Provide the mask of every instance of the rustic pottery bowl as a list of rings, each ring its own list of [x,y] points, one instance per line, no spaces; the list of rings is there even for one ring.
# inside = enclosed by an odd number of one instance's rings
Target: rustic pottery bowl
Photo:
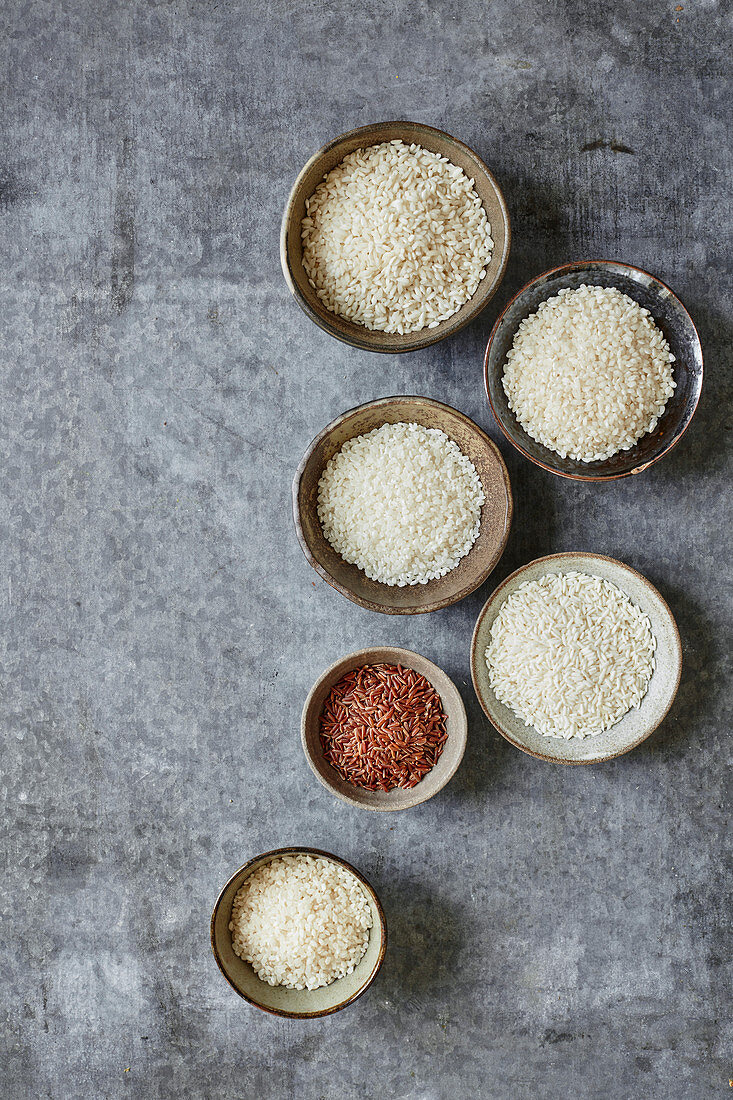
[[[662,597],[649,581],[635,570],[615,559],[591,553],[560,553],[537,559],[514,572],[493,592],[479,614],[471,644],[471,667],[473,683],[480,705],[496,729],[513,745],[538,759],[567,764],[599,763],[626,753],[646,739],[660,724],[671,707],[679,685],[682,660],[680,636],[670,609]],[[548,573],[566,573],[573,571],[582,572],[601,577],[615,584],[649,617],[657,643],[656,666],[647,692],[638,709],[633,709],[611,728],[595,736],[566,740],[542,735],[533,726],[528,726],[497,699],[490,685],[485,656],[492,625],[505,599],[524,582],[538,579]]]
[[[476,153],[457,139],[439,129],[413,122],[393,121],[368,125],[340,135],[314,154],[298,175],[289,197],[282,220],[280,250],[283,273],[293,296],[310,319],[331,335],[352,346],[375,352],[392,353],[412,351],[429,346],[455,333],[476,317],[493,296],[503,276],[509,255],[510,239],[509,215],[501,190],[492,174]],[[325,175],[355,150],[397,139],[419,144],[426,149],[446,157],[474,180],[474,186],[483,203],[491,226],[494,250],[485,275],[474,295],[457,312],[434,328],[403,335],[373,331],[331,313],[322,303],[309,283],[302,261],[301,225],[306,212],[305,204]]]
[[[444,787],[456,772],[464,753],[467,737],[467,720],[462,698],[452,681],[438,666],[416,653],[396,647],[374,647],[352,653],[338,660],[320,676],[309,693],[303,709],[301,721],[301,738],[307,761],[319,781],[337,797],[356,806],[373,811],[393,811],[405,809],[426,801]],[[326,698],[333,686],[347,673],[364,665],[385,663],[413,669],[428,680],[440,696],[447,721],[448,738],[435,766],[415,787],[406,790],[396,789],[388,792],[364,790],[345,781],[324,758],[319,736],[320,718]]]
[[[293,509],[296,532],[306,558],[323,579],[343,595],[364,608],[388,614],[417,614],[438,610],[461,600],[486,580],[501,556],[509,534],[513,505],[508,473],[498,448],[482,430],[465,415],[442,403],[418,396],[396,396],[373,401],[348,411],[329,424],[310,444],[297,470],[293,483]],[[356,566],[346,562],[325,539],[317,512],[318,483],[327,463],[346,441],[388,423],[407,421],[442,430],[455,441],[477,470],[487,501],[482,507],[479,536],[470,551],[449,574],[425,584],[399,587],[371,580]]]
[[[530,282],[509,302],[495,324],[488,341],[484,364],[486,394],[498,424],[509,441],[532,462],[560,476],[587,481],[611,480],[642,472],[668,452],[678,442],[692,419],[700,396],[703,374],[702,348],[696,329],[684,306],[667,286],[650,274],[629,265],[610,261],[586,261],[567,264],[544,273]],[[643,436],[633,448],[596,462],[584,462],[562,457],[531,438],[519,423],[509,406],[502,382],[506,358],[521,320],[536,311],[542,302],[566,288],[577,289],[582,283],[617,288],[648,310],[665,337],[675,358],[674,377],[677,385],[654,431]]]
[[[223,975],[238,995],[256,1007],[275,1015],[303,1019],[329,1015],[351,1004],[371,985],[383,962],[387,941],[387,927],[381,904],[372,886],[352,865],[331,853],[308,847],[285,847],[254,857],[233,874],[217,898],[211,918],[211,944],[216,961]],[[347,869],[359,880],[372,910],[373,924],[366,953],[352,973],[316,990],[296,990],[270,985],[258,978],[251,966],[234,953],[229,928],[234,897],[246,878],[258,868],[276,857],[299,854],[324,857]]]

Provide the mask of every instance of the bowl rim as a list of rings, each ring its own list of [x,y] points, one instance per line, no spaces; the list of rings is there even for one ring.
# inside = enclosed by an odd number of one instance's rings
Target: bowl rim
[[[489,596],[478,615],[470,643],[471,676],[475,694],[483,712],[497,731],[511,744],[529,756],[550,763],[575,766],[603,763],[629,753],[649,737],[662,723],[671,709],[680,685],[682,668],[682,645],[678,625],[667,602],[647,577],[626,563],[607,555],[583,551],[567,551],[538,557],[514,570]],[[478,634],[489,609],[504,588],[526,570],[537,564],[580,558],[598,560],[610,563],[631,574],[649,588],[662,605],[668,616],[673,628],[677,669],[675,684],[668,703],[657,722],[633,742],[615,752],[585,759],[571,760],[537,752],[520,743],[506,730],[495,716],[488,713],[478,686],[477,668],[479,659],[477,650]]]
[[[411,809],[429,800],[445,788],[457,771],[464,757],[468,736],[468,720],[464,702],[459,690],[450,676],[434,662],[416,652],[401,647],[384,645],[386,646],[372,646],[346,654],[335,661],[318,676],[308,693],[301,712],[301,742],[306,760],[311,770],[325,789],[342,801],[359,809],[379,813],[391,813]],[[449,769],[444,779],[436,789],[421,797],[414,792],[419,791],[420,783],[404,793],[408,798],[407,804],[399,806],[370,806],[336,789],[317,770],[307,743],[307,717],[316,693],[326,680],[345,662],[353,663],[353,667],[370,663],[369,655],[380,652],[394,655],[394,663],[413,668],[409,663],[410,658],[417,658],[440,676],[445,678],[455,691],[460,707],[457,717],[457,728],[455,732],[455,742],[459,749],[459,754],[454,764]]]
[[[497,445],[483,429],[464,413],[443,402],[423,396],[406,394],[390,396],[363,403],[345,411],[325,426],[309,443],[297,468],[292,483],[292,506],[296,535],[302,551],[312,568],[333,588],[348,599],[367,610],[390,615],[410,615],[431,613],[459,602],[473,592],[486,581],[502,557],[510,534],[514,511],[513,495],[507,466]],[[366,409],[377,409],[388,406],[397,401],[410,401],[441,410],[445,410],[459,418],[481,436],[484,442],[488,443],[498,461],[507,500],[507,512],[501,542],[477,580],[466,585],[455,595],[432,601],[424,606],[403,608],[391,608],[353,592],[334,577],[318,562],[307,543],[300,514],[299,499],[300,484],[305,470],[319,444],[333,431],[352,415]],[[424,586],[409,586],[418,589]]]
[[[571,261],[549,269],[532,278],[517,291],[506,304],[497,318],[489,335],[484,356],[483,372],[485,393],[494,418],[506,439],[522,454],[534,464],[553,474],[567,479],[588,482],[599,482],[616,480],[643,472],[671,451],[685,434],[694,416],[701,394],[704,365],[700,335],[689,312],[681,300],[668,285],[656,276],[638,266],[620,261],[603,259],[587,259],[579,261]],[[589,475],[579,472],[571,472],[560,470],[528,452],[507,430],[492,401],[489,385],[489,362],[493,341],[508,310],[522,295],[538,282],[551,276],[559,276],[581,271],[586,268],[590,270],[614,267],[641,274],[674,299],[689,321],[700,352],[700,383],[692,408],[682,429],[660,452],[648,461],[632,469],[616,473]]]
[[[372,884],[348,861],[325,850],[304,846],[287,846],[262,853],[249,859],[231,875],[219,892],[213,908],[210,924],[210,937],[212,950],[217,966],[228,983],[241,998],[260,1010],[272,1015],[296,1019],[310,1019],[330,1015],[350,1005],[364,993],[373,982],[381,968],[386,952],[388,935],[386,919],[381,902]],[[301,854],[324,857],[344,867],[352,873],[367,890],[376,908],[379,920],[380,940],[378,955],[371,972],[363,985],[353,994],[338,1004],[327,1009],[310,1012],[292,1012],[263,1005],[239,989],[227,972],[219,953],[215,936],[215,923],[225,893],[240,873],[243,881],[249,876],[242,873],[254,865],[268,863],[279,856]]]
[[[495,176],[475,150],[449,132],[427,124],[404,119],[394,119],[367,124],[339,134],[316,151],[300,170],[288,194],[281,221],[280,234],[280,261],[286,283],[293,297],[303,311],[322,331],[348,345],[363,350],[379,354],[402,354],[417,351],[436,344],[459,331],[476,318],[489,303],[504,278],[511,248],[511,223],[506,200]],[[352,336],[335,330],[317,312],[303,295],[291,273],[287,246],[290,221],[301,181],[318,160],[346,141],[358,136],[373,133],[381,127],[408,126],[453,142],[476,161],[494,189],[505,227],[505,243],[497,272],[486,296],[469,309],[459,323],[450,324],[450,317],[435,329],[424,329],[414,333],[415,341],[408,346],[398,343],[376,347],[371,344],[368,336],[362,337],[357,330]],[[352,323],[354,328],[369,334],[370,330]],[[484,279],[481,284],[467,304],[478,294]],[[379,144],[379,140],[373,141],[368,144]],[[447,329],[440,328],[444,322]]]

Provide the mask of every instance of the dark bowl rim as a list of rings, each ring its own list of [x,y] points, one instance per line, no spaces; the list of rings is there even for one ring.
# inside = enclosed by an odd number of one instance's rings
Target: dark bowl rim
[[[401,119],[376,122],[358,127],[340,134],[317,150],[300,170],[289,192],[281,220],[280,239],[280,261],[286,283],[292,295],[305,314],[324,332],[349,346],[378,354],[404,354],[424,349],[452,336],[474,320],[490,302],[504,278],[511,248],[511,223],[506,200],[495,176],[475,150],[448,132],[428,124]],[[399,343],[377,347],[370,344],[368,336],[362,337],[359,330],[369,333],[368,329],[349,322],[355,330],[353,337],[335,330],[313,307],[303,295],[291,273],[287,243],[295,197],[302,179],[317,161],[346,141],[362,134],[366,135],[381,127],[409,126],[454,142],[474,158],[494,188],[505,228],[505,245],[496,275],[483,296],[480,293],[485,280],[480,283],[472,298],[480,297],[459,323],[451,323],[452,318],[448,318],[435,329],[425,329],[413,334],[416,340],[408,346]],[[422,332],[431,334],[417,339]]]
[[[470,644],[471,677],[476,697],[483,712],[500,735],[516,748],[528,755],[545,762],[570,766],[581,766],[604,763],[626,754],[636,748],[659,728],[669,712],[676,697],[681,680],[683,658],[681,636],[674,616],[666,600],[648,578],[626,563],[607,555],[583,551],[566,551],[536,558],[515,570],[500,583],[489,596],[478,614]],[[478,634],[489,608],[501,591],[520,574],[532,566],[545,562],[555,562],[579,557],[608,562],[620,567],[640,580],[660,602],[667,613],[674,630],[677,673],[675,685],[668,704],[656,723],[631,744],[613,753],[581,760],[563,759],[534,751],[518,742],[500,723],[496,718],[488,713],[478,686],[477,666],[479,659],[477,652]]]
[[[386,952],[388,934],[385,914],[380,900],[375,889],[362,873],[346,860],[327,851],[316,848],[301,846],[290,846],[272,850],[253,857],[235,871],[220,890],[213,908],[210,924],[210,937],[213,955],[221,973],[237,994],[249,1004],[271,1015],[296,1019],[311,1019],[330,1015],[352,1004],[370,987],[381,968]],[[341,865],[351,872],[367,889],[376,907],[380,924],[380,949],[372,971],[363,985],[353,994],[338,1004],[325,1010],[310,1012],[292,1012],[271,1008],[258,1002],[239,989],[227,972],[217,948],[215,934],[215,923],[224,894],[236,878],[254,864],[269,862],[278,856],[300,854],[325,857]],[[242,882],[248,876],[242,875]]]
[[[553,474],[567,479],[588,482],[599,482],[617,480],[643,472],[671,451],[681,439],[692,421],[700,399],[704,368],[701,340],[696,326],[684,304],[668,285],[656,276],[637,266],[620,261],[603,259],[588,259],[580,261],[572,261],[549,269],[532,278],[506,303],[493,326],[486,345],[483,371],[485,393],[494,418],[503,434],[512,446],[537,466]],[[549,277],[573,273],[588,268],[589,272],[606,267],[617,267],[643,275],[668,293],[677,303],[688,319],[695,337],[700,354],[700,381],[694,403],[682,428],[657,455],[639,466],[622,472],[592,475],[561,470],[529,453],[508,431],[492,400],[489,387],[489,359],[494,338],[503,319],[510,307],[527,291],[538,282]]]
[[[325,789],[345,803],[369,812],[384,813],[396,813],[411,809],[428,801],[446,787],[456,773],[463,759],[468,739],[468,721],[464,701],[453,679],[438,665],[423,655],[403,647],[387,645],[373,645],[344,655],[333,662],[317,677],[309,691],[301,712],[300,734],[304,755],[311,770]],[[336,669],[345,662],[354,662],[353,667],[370,663],[369,655],[378,652],[387,652],[394,655],[396,662],[410,668],[409,659],[416,657],[445,678],[454,689],[460,705],[458,719],[460,728],[454,733],[460,745],[459,755],[441,783],[436,789],[404,806],[367,806],[356,797],[350,797],[335,788],[316,768],[306,740],[306,727],[313,699],[317,691]],[[419,792],[420,782],[410,791]]]
[[[485,582],[502,557],[510,534],[514,510],[513,494],[506,464],[497,444],[467,414],[433,398],[410,394],[385,397],[366,402],[345,411],[325,426],[310,442],[298,466],[292,482],[292,507],[296,533],[302,552],[311,566],[331,587],[356,604],[370,611],[392,615],[411,615],[432,613],[459,602],[473,592]],[[307,543],[300,515],[299,498],[300,484],[305,470],[317,446],[333,431],[350,416],[363,410],[385,407],[396,401],[411,401],[443,410],[459,417],[488,443],[499,463],[507,500],[507,512],[502,539],[488,566],[481,573],[478,580],[466,586],[453,596],[434,601],[425,606],[401,608],[388,607],[354,593],[329,573],[316,559]]]

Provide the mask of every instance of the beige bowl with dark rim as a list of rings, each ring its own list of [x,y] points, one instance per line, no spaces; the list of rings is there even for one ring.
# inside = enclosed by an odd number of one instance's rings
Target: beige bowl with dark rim
[[[319,677],[306,699],[301,718],[301,740],[307,761],[319,781],[338,798],[358,807],[374,811],[393,811],[406,809],[426,801],[443,788],[456,772],[464,754],[467,738],[467,717],[461,696],[451,679],[435,664],[418,654],[398,647],[373,647],[351,653],[333,664]],[[376,664],[402,665],[424,676],[440,696],[446,718],[447,740],[435,767],[412,789],[395,789],[390,792],[365,790],[346,782],[324,758],[320,740],[320,719],[326,699],[332,687],[346,674],[356,668]]]
[[[308,847],[287,847],[267,852],[253,858],[235,872],[219,894],[211,917],[211,943],[214,956],[223,975],[240,997],[264,1011],[280,1016],[305,1019],[329,1015],[346,1007],[362,995],[374,980],[383,962],[387,943],[387,928],[383,909],[374,889],[359,871],[346,861],[328,852]],[[297,854],[323,857],[345,868],[358,879],[368,900],[372,913],[373,921],[366,953],[352,973],[316,990],[296,990],[270,985],[258,978],[251,966],[234,953],[229,925],[234,897],[248,876],[264,864],[277,857]]]
[[[501,557],[508,537],[513,510],[513,504],[508,472],[497,446],[475,423],[462,413],[442,403],[420,396],[396,396],[373,401],[350,410],[331,422],[310,444],[296,472],[293,484],[293,511],[297,537],[307,559],[319,575],[344,596],[365,608],[387,614],[419,614],[437,610],[462,600],[485,581]],[[370,580],[358,566],[347,563],[325,539],[317,511],[318,483],[327,463],[348,440],[388,423],[416,422],[428,428],[440,429],[453,440],[474,465],[482,484],[486,501],[482,508],[479,535],[469,552],[450,573],[425,584],[397,587]]]
[[[626,753],[644,741],[661,723],[670,709],[680,683],[682,654],[679,632],[669,607],[655,587],[640,573],[616,559],[590,553],[560,553],[537,559],[514,572],[493,592],[479,614],[471,644],[471,668],[474,687],[482,709],[495,727],[511,744],[538,759],[566,764],[586,764],[602,762]],[[657,641],[656,664],[648,689],[638,709],[632,709],[617,723],[601,734],[584,738],[561,739],[542,735],[532,726],[528,726],[497,699],[490,685],[485,653],[490,640],[490,630],[505,600],[524,582],[538,579],[548,573],[566,573],[572,571],[587,573],[610,581],[623,591],[650,619],[653,633]]]
[[[352,346],[373,352],[394,353],[412,351],[434,344],[458,331],[477,316],[493,296],[505,272],[510,246],[510,228],[508,211],[501,191],[493,175],[476,153],[456,138],[434,127],[407,121],[391,121],[367,125],[340,135],[315,153],[300,172],[293,186],[282,219],[280,249],[282,269],[291,293],[309,318],[327,333]],[[454,314],[434,328],[402,335],[373,331],[331,313],[323,304],[310,284],[302,263],[301,225],[306,212],[305,205],[326,174],[357,149],[398,139],[408,144],[416,143],[428,150],[446,157],[474,180],[474,187],[481,199],[490,223],[494,249],[484,277],[473,296]]]

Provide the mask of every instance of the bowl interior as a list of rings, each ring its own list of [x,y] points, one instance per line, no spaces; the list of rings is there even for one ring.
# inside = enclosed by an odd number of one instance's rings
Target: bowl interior
[[[501,192],[494,178],[478,156],[461,142],[440,130],[417,123],[394,121],[361,127],[335,139],[312,157],[297,178],[284,213],[281,237],[281,260],[286,280],[299,303],[312,320],[332,335],[354,346],[374,351],[392,353],[413,350],[435,343],[461,328],[480,312],[492,297],[503,275],[508,257],[510,240],[508,212]],[[446,157],[474,180],[474,186],[482,201],[490,223],[495,247],[484,278],[472,298],[455,314],[435,328],[403,335],[372,331],[337,316],[326,309],[309,283],[302,261],[301,225],[306,212],[305,204],[325,175],[354,150],[398,139],[418,145]]]
[[[293,486],[293,503],[296,528],[301,545],[313,567],[336,589],[360,605],[386,614],[414,614],[437,610],[464,598],[485,580],[500,558],[508,536],[512,513],[512,501],[508,472],[497,447],[482,430],[463,414],[441,403],[418,397],[392,397],[369,403],[344,414],[326,428],[312,443],[296,475]],[[422,585],[396,587],[371,580],[357,567],[346,562],[325,539],[317,512],[318,483],[327,463],[347,440],[385,424],[402,421],[413,422],[444,431],[472,462],[480,478],[486,499],[482,508],[479,536],[470,551],[450,573]]]
[[[696,329],[684,306],[665,285],[647,273],[624,264],[602,261],[592,261],[568,265],[546,273],[526,286],[509,304],[497,323],[488,344],[485,362],[485,383],[490,403],[500,426],[511,442],[538,464],[564,476],[590,480],[614,478],[641,471],[671,447],[682,434],[694,413],[701,389],[703,370],[702,350]],[[619,453],[606,460],[587,463],[561,457],[534,440],[525,432],[509,407],[502,383],[505,361],[520,322],[539,307],[542,302],[566,288],[577,289],[582,283],[617,288],[648,310],[667,341],[675,357],[674,376],[677,386],[655,430],[642,437],[633,448]]]
[[[212,945],[218,965],[234,989],[247,1000],[256,1006],[280,1015],[305,1016],[325,1015],[344,1007],[358,996],[372,981],[382,962],[386,945],[386,928],[383,913],[373,888],[352,866],[329,853],[307,848],[286,848],[263,854],[248,862],[232,876],[218,899],[212,916],[211,929]],[[348,869],[359,879],[372,910],[373,924],[366,953],[352,973],[318,990],[294,990],[279,986],[271,986],[259,979],[250,965],[237,956],[233,950],[229,925],[234,897],[246,878],[259,867],[278,856],[297,853],[323,856]]]
[[[515,746],[542,759],[566,763],[591,763],[609,759],[628,751],[640,743],[660,724],[675,697],[681,673],[681,645],[675,621],[665,601],[647,579],[619,561],[598,555],[567,553],[538,559],[512,574],[489,598],[478,618],[472,642],[471,661],[474,686],[483,710],[500,733]],[[505,599],[525,581],[535,580],[549,573],[565,573],[577,571],[599,576],[617,585],[649,618],[657,641],[656,668],[639,709],[628,712],[616,725],[597,736],[568,740],[544,736],[533,727],[528,727],[497,699],[490,685],[485,655],[490,639],[491,627]]]
[[[348,655],[337,662],[322,675],[311,690],[303,710],[301,726],[301,737],[307,760],[318,779],[339,798],[366,809],[380,811],[402,810],[426,801],[444,787],[457,770],[464,753],[467,736],[467,718],[462,698],[450,678],[437,666],[419,654],[395,647],[382,647],[362,650]],[[364,664],[398,664],[411,668],[426,678],[440,695],[446,718],[447,740],[435,766],[416,786],[408,790],[396,789],[388,792],[363,790],[345,781],[324,758],[319,736],[320,718],[326,698],[331,688],[348,672]]]

